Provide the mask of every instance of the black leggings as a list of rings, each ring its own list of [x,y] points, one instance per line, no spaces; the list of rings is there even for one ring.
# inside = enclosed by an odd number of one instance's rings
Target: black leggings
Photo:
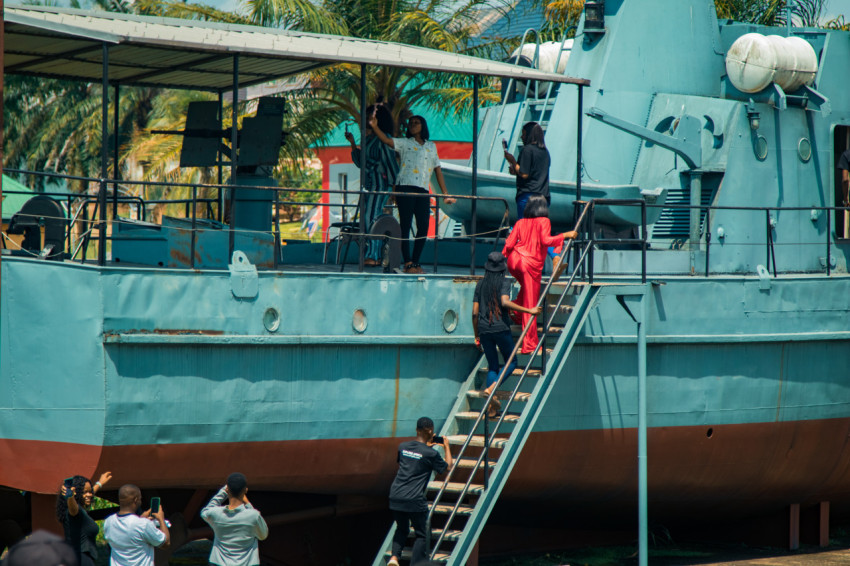
[[[420,197],[396,195],[396,202],[399,214],[402,243],[401,241],[402,254],[404,263],[411,262],[418,265],[426,241],[428,228],[430,220],[430,197]],[[395,187],[396,192],[428,194],[426,190],[420,187],[403,185]],[[409,237],[414,216],[415,216],[417,226],[412,256],[409,247]]]

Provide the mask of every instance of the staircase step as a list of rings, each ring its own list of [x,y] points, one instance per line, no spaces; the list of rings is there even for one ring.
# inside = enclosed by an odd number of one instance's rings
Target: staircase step
[[[448,530],[445,534],[443,542],[454,542],[460,539],[464,531],[458,530]],[[432,544],[436,543],[442,531],[441,529],[432,529]],[[413,532],[411,528],[411,533]]]
[[[450,445],[461,445],[467,440],[467,435],[448,435]],[[474,435],[468,446],[477,447],[484,447],[484,435]],[[491,448],[502,449],[506,444],[509,439],[500,437],[491,441],[490,446]]]
[[[455,494],[460,493],[463,489],[466,483],[458,482],[449,482],[446,488],[445,492]],[[466,494],[480,495],[484,490],[484,486],[480,484],[471,484]],[[428,483],[427,489],[434,492],[438,491],[442,488],[444,481],[435,480]],[[465,436],[460,438],[466,438]]]
[[[539,369],[530,369],[526,375],[528,377],[534,377],[536,378],[542,376],[542,371]],[[518,367],[508,376],[518,376],[522,375],[523,367]],[[481,375],[485,375],[485,377],[489,370],[486,367],[478,369],[478,373]]]
[[[557,310],[559,315],[569,315],[573,309],[573,306],[569,305],[565,305],[561,304]],[[554,305],[546,305],[546,313],[549,317],[555,310]]]
[[[454,416],[460,420],[474,420],[478,418],[479,412],[473,411],[467,411],[463,412],[459,412]],[[520,413],[509,413],[504,416],[503,422],[509,422],[513,423],[518,422],[521,415]],[[498,419],[494,417],[491,417],[491,421]]]
[[[436,506],[435,514],[449,515],[453,510],[455,505],[447,504],[440,504]],[[459,505],[455,515],[463,516],[467,516],[471,515],[474,510],[474,507],[466,505]]]
[[[519,354],[520,359],[528,360],[531,356],[531,354]],[[534,358],[542,357],[542,348],[537,350]],[[553,353],[554,349],[552,348],[546,348],[546,355],[549,356]],[[526,362],[518,362],[518,365],[521,365]]]
[[[448,553],[442,552],[438,552],[433,559],[434,562],[447,563],[451,555]],[[407,561],[411,560],[412,556],[412,547],[408,547],[403,549],[401,559]],[[389,553],[385,553],[385,556],[388,560],[389,556]]]
[[[472,469],[477,462],[477,458],[461,458],[456,461],[457,467],[464,469]],[[488,466],[492,469],[496,465],[496,461],[491,457],[488,462]],[[483,469],[483,466],[480,466],[479,469]]]
[[[467,396],[471,398],[485,399],[489,396],[482,390],[467,390]],[[514,401],[526,402],[530,399],[531,393],[519,392],[514,397]],[[496,391],[495,397],[500,400],[505,400],[509,399],[511,395],[511,391]]]
[[[549,336],[559,335],[563,330],[563,326],[550,326],[548,334]],[[522,332],[522,327],[519,325],[511,325],[510,329],[512,333],[515,338]],[[538,335],[543,334],[543,327],[538,325],[537,329]]]

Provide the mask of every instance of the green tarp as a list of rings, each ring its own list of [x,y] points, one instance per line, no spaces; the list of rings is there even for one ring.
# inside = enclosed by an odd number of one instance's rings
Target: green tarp
[[[21,183],[3,174],[2,179],[3,200],[2,203],[2,218],[6,220],[10,219],[24,204],[32,195],[33,191]],[[22,191],[28,194],[18,194],[17,191]],[[15,191],[15,193],[7,192],[8,191]]]

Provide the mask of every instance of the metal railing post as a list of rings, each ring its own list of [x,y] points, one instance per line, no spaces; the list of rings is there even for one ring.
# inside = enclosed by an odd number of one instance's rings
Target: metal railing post
[[[831,269],[830,265],[831,255],[830,241],[831,223],[831,219],[832,211],[827,209],[826,214],[826,262],[827,276],[831,276]]]
[[[706,210],[705,219],[705,240],[706,244],[705,267],[705,276],[708,277],[709,275],[709,268],[710,246],[711,241],[710,208]]]
[[[197,186],[192,186],[192,213],[191,218],[192,222],[191,239],[191,246],[190,253],[191,255],[190,264],[193,269],[195,268],[195,254],[197,234],[197,205],[196,201],[197,197]]]
[[[440,207],[439,203],[441,197],[435,195],[435,232],[434,243],[433,266],[433,272],[436,274],[438,271],[438,244],[440,237],[440,228],[439,217]]]
[[[273,266],[276,270],[278,268],[281,257],[282,246],[281,245],[281,234],[279,218],[279,192],[276,188],[274,191],[274,230],[275,244],[273,247],[274,258],[273,262]]]
[[[646,218],[646,201],[642,200],[640,204],[641,208],[641,233],[642,239],[641,243],[642,265],[642,283],[646,283],[647,269],[647,260],[646,262],[648,239],[648,234]]]

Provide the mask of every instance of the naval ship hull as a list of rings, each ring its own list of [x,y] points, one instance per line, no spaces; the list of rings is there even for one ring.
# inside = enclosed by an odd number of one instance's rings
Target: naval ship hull
[[[47,495],[55,492],[65,469],[91,475],[109,468],[116,476],[152,489],[213,489],[235,468],[249,475],[254,490],[384,499],[396,468],[395,447],[412,435],[417,417],[427,414],[441,426],[478,358],[470,325],[473,278],[436,275],[425,278],[398,275],[259,273],[255,298],[235,297],[232,276],[228,272],[105,268],[10,258],[2,268],[3,352],[0,369],[3,391],[0,484]],[[797,276],[774,280],[767,291],[757,277],[671,278],[654,287],[647,346],[649,504],[653,520],[673,525],[787,510],[790,505],[829,502],[834,516],[850,513],[850,387],[843,367],[850,350],[842,298],[850,294],[848,277]],[[500,508],[525,508],[522,519],[533,521],[564,514],[586,526],[634,523],[637,500],[637,345],[634,322],[616,300],[606,296],[595,307],[502,494]],[[47,322],[38,335],[16,332],[15,322],[34,315]],[[275,333],[264,329],[263,317],[270,307],[285,312]],[[352,326],[352,314],[359,310],[367,317],[362,334]],[[695,296],[712,309],[688,309]]]

